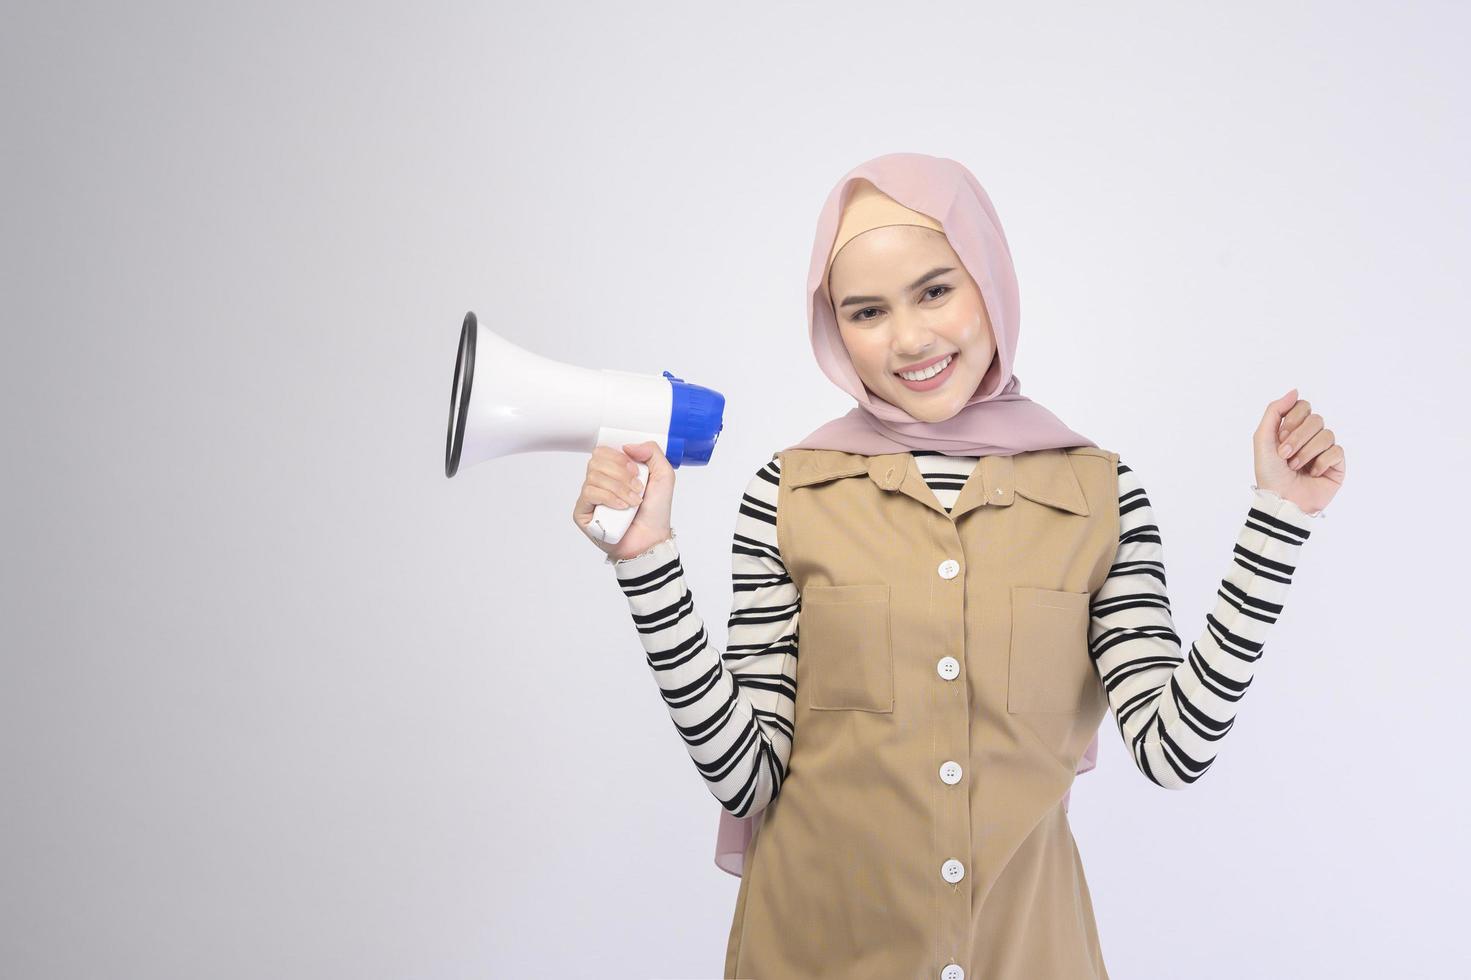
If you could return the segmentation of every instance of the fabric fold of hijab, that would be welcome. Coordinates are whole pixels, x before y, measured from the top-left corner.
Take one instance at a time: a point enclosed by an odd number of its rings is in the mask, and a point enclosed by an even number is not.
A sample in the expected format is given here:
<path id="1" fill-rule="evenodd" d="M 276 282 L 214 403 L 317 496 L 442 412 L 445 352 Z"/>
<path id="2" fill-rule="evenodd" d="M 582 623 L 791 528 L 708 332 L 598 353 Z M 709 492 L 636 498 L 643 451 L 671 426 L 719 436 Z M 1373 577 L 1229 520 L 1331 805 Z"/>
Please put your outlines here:
<path id="1" fill-rule="evenodd" d="M 1046 408 L 1020 393 L 1020 381 L 1012 371 L 1019 333 L 1019 291 L 1009 246 L 989 196 L 970 171 L 954 160 L 917 153 L 893 153 L 870 159 L 845 174 L 830 191 L 817 220 L 806 291 L 811 345 L 822 373 L 858 403 L 848 412 L 818 427 L 789 449 L 829 449 L 869 456 L 923 449 L 953 456 L 1011 455 L 1034 450 L 1097 445 L 1068 427 Z M 872 394 L 862 382 L 842 340 L 827 280 L 832 261 L 843 245 L 866 230 L 894 224 L 911 224 L 942 231 L 981 292 L 995 339 L 996 355 L 976 391 L 955 415 L 938 423 L 917 419 L 899 407 Z M 714 863 L 735 876 L 743 874 L 745 854 L 765 811 L 739 818 L 721 808 Z M 1096 767 L 1098 740 L 1095 734 L 1075 771 L 1080 775 Z"/>

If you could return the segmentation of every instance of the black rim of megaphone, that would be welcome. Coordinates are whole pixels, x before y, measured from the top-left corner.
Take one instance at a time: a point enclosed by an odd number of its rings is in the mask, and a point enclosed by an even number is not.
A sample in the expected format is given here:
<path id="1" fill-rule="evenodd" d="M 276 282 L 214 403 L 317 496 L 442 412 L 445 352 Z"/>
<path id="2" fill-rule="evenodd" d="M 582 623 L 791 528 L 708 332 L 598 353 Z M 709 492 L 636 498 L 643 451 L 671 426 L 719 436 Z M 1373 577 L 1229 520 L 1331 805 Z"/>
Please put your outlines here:
<path id="1" fill-rule="evenodd" d="M 463 322 L 452 387 L 446 448 L 445 471 L 447 477 L 453 477 L 458 469 L 463 442 L 465 426 L 473 381 L 477 325 L 475 314 L 471 311 L 466 314 Z"/>

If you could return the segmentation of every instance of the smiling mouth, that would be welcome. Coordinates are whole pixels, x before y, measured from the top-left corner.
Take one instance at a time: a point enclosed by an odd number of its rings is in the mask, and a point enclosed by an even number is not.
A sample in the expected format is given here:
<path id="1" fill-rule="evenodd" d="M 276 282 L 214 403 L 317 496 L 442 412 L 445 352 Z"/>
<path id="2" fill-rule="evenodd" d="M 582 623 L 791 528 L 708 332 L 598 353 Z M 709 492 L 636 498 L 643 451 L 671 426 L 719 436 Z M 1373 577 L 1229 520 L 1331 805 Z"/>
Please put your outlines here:
<path id="1" fill-rule="evenodd" d="M 922 368 L 909 369 L 907 373 L 915 373 L 921 371 L 932 371 L 938 366 L 943 366 L 940 371 L 936 372 L 929 377 L 933 378 L 947 369 L 958 355 L 957 351 L 939 358 Z M 918 379 L 905 377 L 905 372 L 893 372 L 893 375 L 903 380 L 917 383 L 931 378 Z"/>

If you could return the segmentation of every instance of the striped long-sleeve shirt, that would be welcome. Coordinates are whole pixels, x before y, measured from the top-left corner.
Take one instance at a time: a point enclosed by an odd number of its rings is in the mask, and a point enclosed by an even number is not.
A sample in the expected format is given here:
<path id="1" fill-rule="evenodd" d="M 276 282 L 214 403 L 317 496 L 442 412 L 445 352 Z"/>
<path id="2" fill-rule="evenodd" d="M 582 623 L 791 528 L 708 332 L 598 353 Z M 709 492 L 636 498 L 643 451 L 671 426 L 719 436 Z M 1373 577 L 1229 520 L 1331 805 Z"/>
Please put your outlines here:
<path id="1" fill-rule="evenodd" d="M 1120 537 L 1115 562 L 1090 604 L 1089 647 L 1122 738 L 1141 773 L 1159 786 L 1181 790 L 1200 778 L 1213 761 L 1251 679 L 1270 626 L 1278 619 L 1314 514 L 1257 486 L 1203 630 L 1185 656 L 1171 617 L 1160 532 L 1145 492 L 1132 468 L 1118 462 Z M 733 601 L 724 654 L 712 645 L 685 579 L 677 543 L 672 536 L 640 555 L 611 563 L 627 599 L 655 681 L 697 769 L 715 798 L 737 818 L 762 810 L 781 788 L 794 737 L 797 632 L 801 598 L 779 554 L 776 531 L 780 460 L 775 457 L 756 472 L 742 496 L 732 546 Z M 948 512 L 979 457 L 913 451 L 920 472 Z"/>

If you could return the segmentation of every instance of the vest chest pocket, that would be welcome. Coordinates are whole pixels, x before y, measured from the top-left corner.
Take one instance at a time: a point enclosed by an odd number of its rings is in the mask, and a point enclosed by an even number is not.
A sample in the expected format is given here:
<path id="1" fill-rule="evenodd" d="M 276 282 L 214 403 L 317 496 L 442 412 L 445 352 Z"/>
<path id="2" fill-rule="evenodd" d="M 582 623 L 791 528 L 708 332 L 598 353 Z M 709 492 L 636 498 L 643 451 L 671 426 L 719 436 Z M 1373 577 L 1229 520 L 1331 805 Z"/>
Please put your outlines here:
<path id="1" fill-rule="evenodd" d="M 1099 683 L 1089 650 L 1090 594 L 1014 586 L 1012 590 L 1007 708 L 1010 713 L 1072 713 L 1081 710 L 1089 689 Z"/>
<path id="2" fill-rule="evenodd" d="M 880 712 L 894 711 L 894 687 L 889 586 L 885 584 L 851 585 L 809 586 L 801 592 L 798 626 L 798 697 L 814 710 L 853 709 Z"/>

